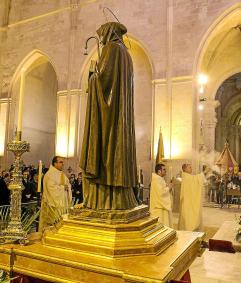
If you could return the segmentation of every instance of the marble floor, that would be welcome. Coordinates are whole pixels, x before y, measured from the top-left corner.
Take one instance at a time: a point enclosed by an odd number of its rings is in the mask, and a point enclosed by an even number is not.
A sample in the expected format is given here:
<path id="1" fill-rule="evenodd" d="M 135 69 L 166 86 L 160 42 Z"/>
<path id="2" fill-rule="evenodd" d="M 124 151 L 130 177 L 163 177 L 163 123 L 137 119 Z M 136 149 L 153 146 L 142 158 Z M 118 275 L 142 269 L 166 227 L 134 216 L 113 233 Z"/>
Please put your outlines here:
<path id="1" fill-rule="evenodd" d="M 231 221 L 235 219 L 235 215 L 241 215 L 241 207 L 239 210 L 236 205 L 235 207 L 234 205 L 229 208 L 218 208 L 211 205 L 209 206 L 204 206 L 203 209 L 203 219 L 204 231 L 206 235 L 205 239 L 207 240 L 213 236 L 217 231 L 224 221 Z M 179 214 L 178 213 L 174 213 L 174 228 L 177 229 L 178 218 Z"/>
<path id="2" fill-rule="evenodd" d="M 197 258 L 193 263 L 189 269 L 191 275 L 192 283 L 241 283 L 241 253 L 238 252 L 234 254 L 223 253 L 219 252 L 211 252 L 206 250 L 201 257 Z M 238 209 L 236 205 L 229 208 L 216 208 L 211 205 L 208 207 L 203 207 L 203 216 L 204 230 L 206 234 L 206 240 L 214 236 L 214 235 L 220 228 L 224 221 L 233 221 L 235 218 L 235 216 L 241 215 L 241 209 Z M 178 220 L 178 216 L 177 212 L 174 216 L 174 224 L 177 225 Z"/>

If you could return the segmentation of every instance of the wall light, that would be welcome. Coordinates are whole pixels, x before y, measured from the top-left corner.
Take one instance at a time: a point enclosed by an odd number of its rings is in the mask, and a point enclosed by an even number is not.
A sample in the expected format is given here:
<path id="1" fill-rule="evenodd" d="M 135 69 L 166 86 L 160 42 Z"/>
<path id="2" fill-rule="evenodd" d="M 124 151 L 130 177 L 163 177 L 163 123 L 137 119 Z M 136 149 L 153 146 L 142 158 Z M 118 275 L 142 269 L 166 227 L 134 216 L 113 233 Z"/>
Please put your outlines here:
<path id="1" fill-rule="evenodd" d="M 199 74 L 197 78 L 198 83 L 199 87 L 199 93 L 203 94 L 205 89 L 205 87 L 208 81 L 208 79 L 207 75 L 203 74 Z"/>
<path id="2" fill-rule="evenodd" d="M 198 77 L 198 83 L 201 85 L 206 85 L 208 81 L 208 79 L 207 75 L 203 74 L 199 74 Z"/>

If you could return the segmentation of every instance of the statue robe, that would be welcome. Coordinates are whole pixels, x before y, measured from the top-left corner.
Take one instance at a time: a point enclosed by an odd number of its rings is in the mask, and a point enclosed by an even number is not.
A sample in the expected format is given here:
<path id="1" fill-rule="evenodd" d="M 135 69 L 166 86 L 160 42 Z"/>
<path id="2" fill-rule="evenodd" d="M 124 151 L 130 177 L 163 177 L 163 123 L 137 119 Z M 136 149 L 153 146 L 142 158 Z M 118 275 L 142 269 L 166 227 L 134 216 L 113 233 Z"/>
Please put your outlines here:
<path id="1" fill-rule="evenodd" d="M 155 216 L 154 217 L 158 216 L 159 217 L 158 221 L 165 225 L 169 227 L 173 227 L 172 220 L 172 204 L 170 190 L 165 181 L 164 178 L 155 173 L 152 173 L 152 177 L 150 193 L 150 210 L 151 216 Z"/>
<path id="2" fill-rule="evenodd" d="M 198 231 L 202 229 L 202 198 L 204 178 L 203 174 L 192 175 L 188 173 L 183 172 L 182 175 L 181 191 L 180 198 L 180 210 L 178 228 L 180 230 Z"/>
<path id="3" fill-rule="evenodd" d="M 62 215 L 67 213 L 72 201 L 72 195 L 71 186 L 68 179 L 64 173 L 64 172 L 60 171 L 51 165 L 50 168 L 45 175 L 43 181 L 43 192 L 41 205 L 41 209 L 39 229 L 41 231 L 47 226 L 53 225 L 60 219 Z M 65 185 L 69 188 L 67 192 L 65 189 Z"/>
<path id="4" fill-rule="evenodd" d="M 118 23 L 107 23 L 100 28 L 97 32 L 104 40 L 105 45 L 102 50 L 102 54 L 98 63 L 96 72 L 92 74 L 89 80 L 87 109 L 80 165 L 83 171 L 84 206 L 88 208 L 97 209 L 125 209 L 135 207 L 137 204 L 133 192 L 133 187 L 137 186 L 136 152 L 135 143 L 133 92 L 133 66 L 131 58 L 122 40 L 122 33 L 119 28 L 126 28 Z"/>

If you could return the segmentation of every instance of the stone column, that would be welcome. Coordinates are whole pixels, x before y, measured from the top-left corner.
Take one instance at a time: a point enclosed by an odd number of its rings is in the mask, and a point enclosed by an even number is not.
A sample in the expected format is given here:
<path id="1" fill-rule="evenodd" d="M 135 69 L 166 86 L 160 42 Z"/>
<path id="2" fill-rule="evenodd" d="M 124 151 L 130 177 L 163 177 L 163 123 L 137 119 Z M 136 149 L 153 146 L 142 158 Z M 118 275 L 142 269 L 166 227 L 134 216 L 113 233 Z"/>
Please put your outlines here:
<path id="1" fill-rule="evenodd" d="M 204 139 L 204 143 L 206 148 L 208 152 L 214 151 L 215 149 L 215 130 L 217 122 L 216 113 L 215 109 L 220 105 L 220 102 L 217 100 L 207 100 L 205 103 L 204 108 L 203 121 Z"/>

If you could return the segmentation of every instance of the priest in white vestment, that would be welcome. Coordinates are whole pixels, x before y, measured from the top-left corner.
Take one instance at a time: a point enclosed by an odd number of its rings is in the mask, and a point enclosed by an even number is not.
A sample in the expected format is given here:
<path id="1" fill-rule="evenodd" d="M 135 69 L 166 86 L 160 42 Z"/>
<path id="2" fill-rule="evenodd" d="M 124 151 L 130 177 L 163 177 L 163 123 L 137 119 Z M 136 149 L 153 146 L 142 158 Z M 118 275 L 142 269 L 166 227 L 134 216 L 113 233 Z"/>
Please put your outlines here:
<path id="1" fill-rule="evenodd" d="M 170 187 L 168 187 L 164 178 L 166 174 L 166 169 L 164 164 L 157 164 L 155 168 L 155 173 L 152 173 L 152 177 L 150 193 L 150 210 L 151 216 L 155 217 L 159 217 L 158 221 L 165 225 L 169 227 L 173 227 L 172 220 L 172 205 Z"/>
<path id="2" fill-rule="evenodd" d="M 202 202 L 203 186 L 205 178 L 203 174 L 192 175 L 192 168 L 190 164 L 183 164 L 182 169 L 183 169 L 182 178 L 180 198 L 180 210 L 178 228 L 179 230 L 198 231 L 202 230 Z"/>
<path id="3" fill-rule="evenodd" d="M 67 213 L 71 205 L 72 199 L 72 195 L 71 186 L 67 177 L 64 173 L 63 170 L 64 163 L 62 158 L 58 156 L 55 156 L 52 161 L 52 164 L 47 172 L 44 177 L 43 182 L 43 193 L 42 197 L 40 218 L 39 231 L 42 231 L 46 226 L 50 226 L 55 224 L 60 220 L 62 215 Z"/>

